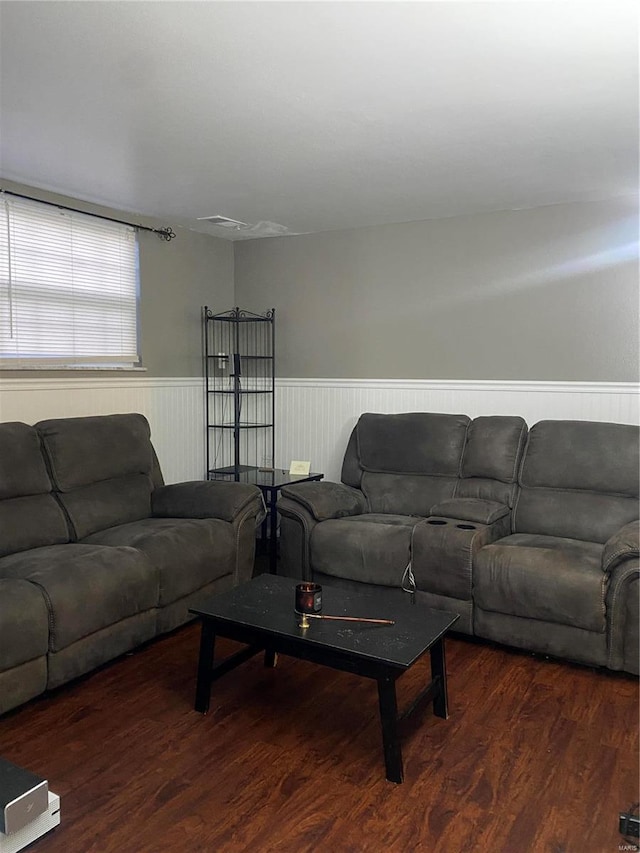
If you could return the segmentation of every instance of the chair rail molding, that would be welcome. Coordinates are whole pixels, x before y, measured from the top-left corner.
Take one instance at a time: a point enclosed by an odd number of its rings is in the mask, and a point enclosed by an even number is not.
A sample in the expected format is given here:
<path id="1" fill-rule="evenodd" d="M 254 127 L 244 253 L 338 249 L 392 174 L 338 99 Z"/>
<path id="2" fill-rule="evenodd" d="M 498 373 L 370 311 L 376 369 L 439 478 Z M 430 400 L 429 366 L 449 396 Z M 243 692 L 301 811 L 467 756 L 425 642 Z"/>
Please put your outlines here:
<path id="1" fill-rule="evenodd" d="M 480 380 L 431 380 L 407 379 L 300 378 L 278 378 L 278 383 L 283 387 L 310 387 L 396 389 L 470 390 L 474 391 L 491 390 L 504 392 L 529 390 L 560 393 L 617 393 L 637 395 L 640 391 L 640 383 L 618 382 L 556 381 Z"/>

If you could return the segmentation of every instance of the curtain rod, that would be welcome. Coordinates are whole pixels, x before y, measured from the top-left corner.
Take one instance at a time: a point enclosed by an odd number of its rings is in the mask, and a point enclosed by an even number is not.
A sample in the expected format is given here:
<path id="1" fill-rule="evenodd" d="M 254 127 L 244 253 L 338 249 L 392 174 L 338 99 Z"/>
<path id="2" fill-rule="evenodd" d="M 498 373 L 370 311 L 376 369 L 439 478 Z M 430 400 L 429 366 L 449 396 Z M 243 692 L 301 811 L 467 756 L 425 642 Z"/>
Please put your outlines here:
<path id="1" fill-rule="evenodd" d="M 79 209 L 53 202 L 47 201 L 0 188 L 0 195 L 9 195 L 26 200 L 33 201 L 55 207 L 64 210 L 75 212 L 109 221 L 114 222 L 157 234 L 159 237 L 167 242 L 176 237 L 176 234 L 170 226 L 164 228 L 158 229 L 145 226 L 119 219 L 85 211 Z"/>

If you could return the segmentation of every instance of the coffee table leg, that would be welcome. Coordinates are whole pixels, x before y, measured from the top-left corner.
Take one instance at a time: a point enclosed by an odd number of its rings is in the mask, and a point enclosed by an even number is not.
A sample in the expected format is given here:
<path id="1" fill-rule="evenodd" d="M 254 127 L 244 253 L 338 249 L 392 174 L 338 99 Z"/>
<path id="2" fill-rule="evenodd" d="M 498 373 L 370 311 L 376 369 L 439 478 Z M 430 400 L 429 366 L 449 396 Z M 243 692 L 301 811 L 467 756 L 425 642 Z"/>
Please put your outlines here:
<path id="1" fill-rule="evenodd" d="M 215 633 L 214 626 L 206 619 L 202 619 L 201 633 L 195 702 L 195 710 L 204 714 L 209 710 L 215 641 Z"/>
<path id="2" fill-rule="evenodd" d="M 398 719 L 395 679 L 388 677 L 377 678 L 380 715 L 381 721 L 386 771 L 386 779 L 399 784 L 403 781 L 403 770 L 401 748 L 397 725 Z"/>
<path id="3" fill-rule="evenodd" d="M 444 638 L 440 638 L 430 649 L 431 661 L 431 672 L 432 680 L 436 687 L 433 702 L 434 715 L 447 719 L 448 717 L 448 705 L 445 656 L 444 645 Z"/>

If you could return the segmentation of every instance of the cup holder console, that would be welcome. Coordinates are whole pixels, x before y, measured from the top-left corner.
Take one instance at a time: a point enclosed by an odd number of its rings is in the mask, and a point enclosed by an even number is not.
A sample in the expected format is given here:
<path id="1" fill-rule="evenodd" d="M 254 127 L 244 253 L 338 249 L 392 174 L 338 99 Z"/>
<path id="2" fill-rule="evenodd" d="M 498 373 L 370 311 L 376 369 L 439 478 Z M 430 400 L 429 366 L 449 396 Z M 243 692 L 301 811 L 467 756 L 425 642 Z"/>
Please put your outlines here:
<path id="1" fill-rule="evenodd" d="M 444 519 L 435 518 L 433 519 L 428 519 L 427 522 L 430 525 L 439 526 L 446 525 L 450 522 Z M 471 524 L 465 524 L 461 523 L 455 525 L 457 529 L 466 530 L 477 530 L 476 526 Z"/>

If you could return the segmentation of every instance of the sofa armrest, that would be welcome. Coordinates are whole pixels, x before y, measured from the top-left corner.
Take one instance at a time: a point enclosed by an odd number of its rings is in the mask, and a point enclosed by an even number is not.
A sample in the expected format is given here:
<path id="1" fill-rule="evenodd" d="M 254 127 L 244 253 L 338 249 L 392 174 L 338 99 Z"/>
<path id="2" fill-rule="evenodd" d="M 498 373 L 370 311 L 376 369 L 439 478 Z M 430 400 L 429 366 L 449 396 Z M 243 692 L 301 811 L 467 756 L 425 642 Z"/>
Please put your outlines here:
<path id="1" fill-rule="evenodd" d="M 637 558 L 640 554 L 640 525 L 638 521 L 634 521 L 625 525 L 609 538 L 609 540 L 605 543 L 602 556 L 602 570 L 607 573 L 611 571 L 617 565 L 626 559 Z"/>
<path id="2" fill-rule="evenodd" d="M 607 589 L 606 604 L 608 640 L 608 658 L 607 665 L 609 669 L 626 671 L 636 675 L 640 674 L 640 561 L 636 556 L 616 565 L 611 572 Z"/>
<path id="3" fill-rule="evenodd" d="M 437 516 L 485 524 L 489 525 L 509 514 L 509 507 L 499 502 L 490 500 L 474 498 L 456 498 L 443 501 L 431 507 L 430 516 Z"/>
<path id="4" fill-rule="evenodd" d="M 316 521 L 321 521 L 362 514 L 367 510 L 366 500 L 362 492 L 354 488 L 340 483 L 326 482 L 308 482 L 283 487 L 281 491 L 282 496 L 299 504 L 306 509 Z"/>
<path id="5" fill-rule="evenodd" d="M 152 493 L 152 516 L 157 517 L 190 518 L 216 518 L 232 523 L 255 502 L 257 524 L 262 518 L 263 503 L 261 493 L 257 486 L 233 482 L 215 481 L 192 481 L 157 488 Z"/>

